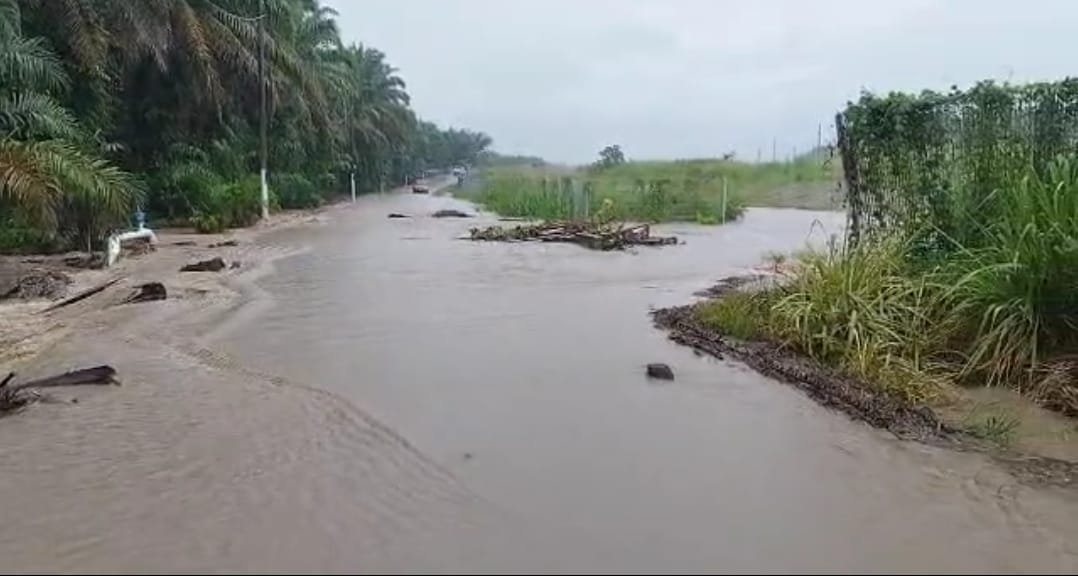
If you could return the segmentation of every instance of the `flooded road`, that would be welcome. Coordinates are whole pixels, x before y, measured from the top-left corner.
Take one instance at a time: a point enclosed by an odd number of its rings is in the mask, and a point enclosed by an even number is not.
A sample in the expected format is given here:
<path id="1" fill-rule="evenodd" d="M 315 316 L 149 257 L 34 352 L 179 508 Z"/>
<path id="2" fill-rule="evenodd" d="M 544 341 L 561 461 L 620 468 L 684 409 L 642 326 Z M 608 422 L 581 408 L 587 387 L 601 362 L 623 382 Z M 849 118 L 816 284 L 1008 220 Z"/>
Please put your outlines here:
<path id="1" fill-rule="evenodd" d="M 367 197 L 336 214 L 330 225 L 281 231 L 264 239 L 268 244 L 301 248 L 246 285 L 244 304 L 205 318 L 177 318 L 153 338 L 109 336 L 63 344 L 58 351 L 77 359 L 111 356 L 133 381 L 118 403 L 90 397 L 74 422 L 33 416 L 0 422 L 5 447 L 0 455 L 0 554 L 9 569 L 83 571 L 600 571 L 1054 571 L 1078 571 L 1078 501 L 1072 492 L 1024 487 L 983 457 L 905 443 L 819 407 L 800 393 L 729 362 L 699 358 L 651 326 L 648 309 L 683 303 L 719 278 L 750 269 L 769 251 L 789 252 L 840 231 L 840 214 L 750 209 L 743 221 L 726 227 L 663 226 L 686 240 L 683 246 L 605 254 L 567 245 L 475 243 L 457 240 L 476 220 L 434 220 L 424 216 L 457 200 L 404 194 Z M 647 362 L 669 363 L 677 381 L 657 386 L 642 376 Z M 388 220 L 388 212 L 416 214 L 416 219 Z M 142 322 L 143 335 L 155 330 L 151 318 Z M 169 383 L 139 387 L 138 380 Z"/>

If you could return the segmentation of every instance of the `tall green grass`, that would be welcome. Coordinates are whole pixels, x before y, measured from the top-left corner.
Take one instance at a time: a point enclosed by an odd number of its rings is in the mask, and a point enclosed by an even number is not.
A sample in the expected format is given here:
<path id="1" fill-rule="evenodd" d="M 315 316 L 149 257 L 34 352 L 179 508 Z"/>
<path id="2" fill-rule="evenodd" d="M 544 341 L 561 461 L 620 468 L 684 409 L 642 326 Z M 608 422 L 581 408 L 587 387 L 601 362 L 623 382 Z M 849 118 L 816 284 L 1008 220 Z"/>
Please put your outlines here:
<path id="1" fill-rule="evenodd" d="M 943 256 L 925 257 L 917 248 L 918 233 L 907 237 L 894 234 L 850 248 L 834 247 L 828 251 L 803 254 L 793 275 L 778 289 L 763 296 L 755 296 L 751 307 L 741 298 L 719 300 L 702 308 L 698 318 L 738 337 L 763 337 L 775 339 L 916 402 L 931 399 L 941 381 L 967 384 L 1008 385 L 1030 393 L 1060 410 L 1078 414 L 1078 388 L 1073 375 L 1078 371 L 1078 171 L 1078 162 L 1058 161 L 1044 178 L 1031 171 L 1011 186 L 995 191 L 988 199 L 994 219 L 983 222 L 970 212 L 964 239 L 951 238 L 952 246 Z"/>
<path id="2" fill-rule="evenodd" d="M 836 180 L 834 168 L 818 159 L 807 158 L 787 163 L 753 164 L 714 160 L 692 160 L 665 162 L 631 162 L 602 169 L 576 169 L 552 167 L 505 167 L 486 170 L 478 187 L 462 192 L 491 210 L 504 215 L 549 219 L 577 217 L 603 210 L 613 218 L 643 221 L 691 221 L 709 224 L 737 220 L 746 205 L 818 208 L 833 208 L 832 195 Z M 723 192 L 725 178 L 727 194 L 724 213 Z M 579 190 L 574 201 L 573 185 Z"/>
<path id="3" fill-rule="evenodd" d="M 816 155 L 808 155 L 789 162 L 750 163 L 709 159 L 698 159 L 671 161 L 648 161 L 630 162 L 601 171 L 601 178 L 626 182 L 641 180 L 668 180 L 672 182 L 697 181 L 703 194 L 714 195 L 721 193 L 723 177 L 727 180 L 728 191 L 749 206 L 822 209 L 834 209 L 839 207 L 834 194 L 837 182 L 841 175 L 837 160 L 830 162 Z"/>
<path id="4" fill-rule="evenodd" d="M 980 225 L 981 233 L 971 241 L 972 247 L 958 251 L 946 264 L 947 306 L 962 331 L 974 338 L 966 351 L 968 359 L 963 375 L 984 375 L 990 383 L 1013 382 L 1025 384 L 1041 372 L 1046 362 L 1078 351 L 1075 329 L 1078 325 L 1078 161 L 1057 161 L 1044 179 L 1031 172 L 1014 186 L 995 192 L 989 200 L 994 204 L 996 217 Z"/>

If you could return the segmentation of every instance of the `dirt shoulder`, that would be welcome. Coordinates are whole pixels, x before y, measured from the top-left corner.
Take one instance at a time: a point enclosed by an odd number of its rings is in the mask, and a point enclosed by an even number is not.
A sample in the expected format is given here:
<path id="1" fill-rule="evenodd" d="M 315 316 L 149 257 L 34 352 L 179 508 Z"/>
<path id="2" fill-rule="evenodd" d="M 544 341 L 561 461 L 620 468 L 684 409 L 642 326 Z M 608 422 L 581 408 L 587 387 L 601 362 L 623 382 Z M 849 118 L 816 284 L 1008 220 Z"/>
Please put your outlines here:
<path id="1" fill-rule="evenodd" d="M 1000 462 L 1019 479 L 1031 483 L 1078 487 L 1078 461 L 1067 456 L 1077 448 L 1074 438 L 1064 438 L 1065 446 L 1039 444 L 1023 437 L 1005 447 L 985 441 L 968 433 L 964 425 L 976 401 L 975 396 L 958 390 L 944 406 L 914 406 L 867 383 L 848 376 L 773 341 L 742 341 L 728 336 L 698 320 L 696 312 L 699 307 L 761 280 L 761 276 L 728 277 L 699 295 L 706 300 L 687 305 L 653 311 L 654 324 L 668 332 L 671 340 L 713 357 L 734 359 L 767 376 L 796 387 L 824 406 L 839 410 L 851 418 L 891 432 L 901 439 L 918 441 L 959 450 L 984 452 Z M 1027 413 L 1022 425 L 1034 429 L 1045 426 L 1038 418 L 1057 423 L 1055 415 L 1039 412 Z M 1029 409 L 1028 402 L 1008 397 L 1009 403 Z"/>
<path id="2" fill-rule="evenodd" d="M 301 246 L 276 243 L 267 236 L 289 228 L 325 225 L 339 212 L 356 208 L 352 203 L 344 200 L 315 209 L 279 212 L 252 227 L 215 234 L 197 234 L 191 229 L 156 229 L 157 241 L 152 249 L 126 250 L 114 267 L 93 269 L 94 259 L 84 254 L 0 256 L 0 379 L 12 371 L 23 377 L 48 375 L 81 366 L 70 366 L 64 353 L 51 354 L 58 345 L 103 334 L 124 340 L 149 339 L 175 347 L 191 347 L 226 326 L 246 304 L 265 305 L 269 297 L 254 282 L 270 271 L 275 260 L 304 250 Z M 167 292 L 166 301 L 125 303 L 140 285 L 153 282 L 163 284 Z M 226 268 L 217 272 L 180 272 L 181 266 L 215 258 L 223 259 Z M 49 309 L 62 299 L 111 282 L 108 288 L 80 302 L 54 310 Z M 28 275 L 36 278 L 26 288 L 46 297 L 6 298 Z M 424 181 L 435 194 L 450 186 L 454 180 L 448 177 Z M 388 193 L 410 193 L 410 187 L 401 187 Z"/>
<path id="3" fill-rule="evenodd" d="M 328 220 L 332 212 L 347 205 L 332 205 L 317 210 L 282 212 L 251 228 L 232 230 L 221 234 L 201 235 L 185 229 L 156 230 L 157 241 L 154 247 L 127 251 L 111 269 L 86 268 L 88 257 L 78 254 L 50 256 L 0 256 L 0 294 L 8 295 L 19 289 L 20 280 L 34 292 L 41 288 L 39 278 L 57 278 L 58 289 L 44 289 L 38 297 L 11 297 L 0 301 L 0 373 L 21 372 L 24 368 L 39 364 L 37 357 L 65 338 L 88 336 L 99 330 L 120 331 L 137 316 L 157 313 L 154 307 L 167 307 L 171 316 L 204 309 L 209 305 L 221 306 L 240 297 L 244 279 L 257 276 L 264 265 L 295 250 L 265 245 L 259 242 L 266 234 L 295 226 L 320 224 Z M 140 285 L 150 282 L 159 282 L 167 288 L 167 302 L 124 304 Z M 228 268 L 220 272 L 179 272 L 185 264 L 220 257 Z M 80 302 L 55 310 L 50 309 L 65 298 L 113 281 L 108 288 Z"/>

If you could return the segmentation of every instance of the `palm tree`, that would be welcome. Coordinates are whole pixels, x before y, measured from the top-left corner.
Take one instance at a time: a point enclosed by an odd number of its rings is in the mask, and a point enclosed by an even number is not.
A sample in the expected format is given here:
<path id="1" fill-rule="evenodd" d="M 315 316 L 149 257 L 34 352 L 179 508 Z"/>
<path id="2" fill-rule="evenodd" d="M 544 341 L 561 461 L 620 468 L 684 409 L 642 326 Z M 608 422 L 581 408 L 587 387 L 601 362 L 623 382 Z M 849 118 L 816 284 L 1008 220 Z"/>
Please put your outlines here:
<path id="1" fill-rule="evenodd" d="M 22 33 L 19 7 L 15 0 L 0 0 L 0 144 L 0 198 L 22 211 L 45 228 L 55 230 L 61 224 L 67 225 L 79 240 L 89 243 L 106 227 L 123 217 L 137 197 L 139 190 L 131 177 L 88 152 L 82 145 L 86 140 L 72 114 L 59 104 L 51 95 L 68 87 L 68 79 L 59 61 L 40 38 L 25 38 Z"/>
<path id="2" fill-rule="evenodd" d="M 404 82 L 393 67 L 388 64 L 383 53 L 375 49 L 359 45 L 346 48 L 339 55 L 347 70 L 349 82 L 338 114 L 347 121 L 345 136 L 348 161 L 354 168 L 360 170 L 369 186 L 381 186 L 394 157 L 401 153 L 415 123 L 415 118 L 409 107 L 410 100 Z"/>
<path id="3" fill-rule="evenodd" d="M 233 184 L 256 169 L 259 94 L 264 86 L 268 91 L 271 168 L 279 174 L 294 172 L 327 189 L 341 172 L 357 172 L 366 188 L 378 187 L 389 176 L 402 176 L 439 154 L 440 162 L 470 154 L 484 143 L 417 122 L 403 81 L 382 52 L 363 45 L 342 46 L 333 10 L 317 0 L 0 0 L 3 52 L 0 56 L 0 134 L 4 161 L 21 169 L 0 173 L 8 203 L 17 196 L 22 209 L 69 222 L 76 191 L 94 189 L 93 180 L 83 179 L 81 187 L 68 186 L 30 160 L 50 158 L 50 167 L 62 166 L 59 157 L 100 175 L 115 169 L 98 162 L 105 156 L 154 183 L 150 207 L 156 212 L 182 218 L 214 198 L 214 187 Z M 258 61 L 260 46 L 266 50 L 269 72 L 260 80 Z M 111 204 L 83 201 L 82 207 Z M 116 170 L 116 182 L 130 177 Z"/>

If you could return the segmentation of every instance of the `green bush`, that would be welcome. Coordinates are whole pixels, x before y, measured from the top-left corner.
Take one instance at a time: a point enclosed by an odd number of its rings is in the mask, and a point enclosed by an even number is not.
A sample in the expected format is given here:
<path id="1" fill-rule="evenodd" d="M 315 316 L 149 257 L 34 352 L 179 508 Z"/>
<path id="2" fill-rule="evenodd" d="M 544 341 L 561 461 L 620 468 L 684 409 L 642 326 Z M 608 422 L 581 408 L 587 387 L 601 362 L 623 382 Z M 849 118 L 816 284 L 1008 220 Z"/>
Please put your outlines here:
<path id="1" fill-rule="evenodd" d="M 215 185 L 209 189 L 190 218 L 193 226 L 201 232 L 208 233 L 218 232 L 228 228 L 245 227 L 255 223 L 261 218 L 261 189 L 259 176 L 252 176 L 235 182 Z M 270 203 L 271 208 L 277 208 L 277 201 L 271 190 Z"/>
<path id="2" fill-rule="evenodd" d="M 207 214 L 198 211 L 189 219 L 192 225 L 199 234 L 213 234 L 223 232 L 226 228 L 221 217 L 214 214 Z"/>
<path id="3" fill-rule="evenodd" d="M 172 222 L 182 220 L 193 216 L 197 210 L 202 209 L 212 194 L 214 188 L 221 185 L 224 180 L 219 174 L 208 167 L 201 156 L 168 163 L 160 170 L 150 176 L 150 188 L 147 199 L 147 210 L 149 214 Z"/>
<path id="4" fill-rule="evenodd" d="M 271 186 L 279 198 L 281 207 L 287 209 L 305 209 L 318 207 L 323 204 L 324 199 L 316 185 L 304 176 L 300 174 L 286 173 L 274 177 L 271 182 Z"/>
<path id="5" fill-rule="evenodd" d="M 58 236 L 38 227 L 34 227 L 16 218 L 0 219 L 0 253 L 26 254 L 51 253 L 64 251 L 69 245 Z"/>

